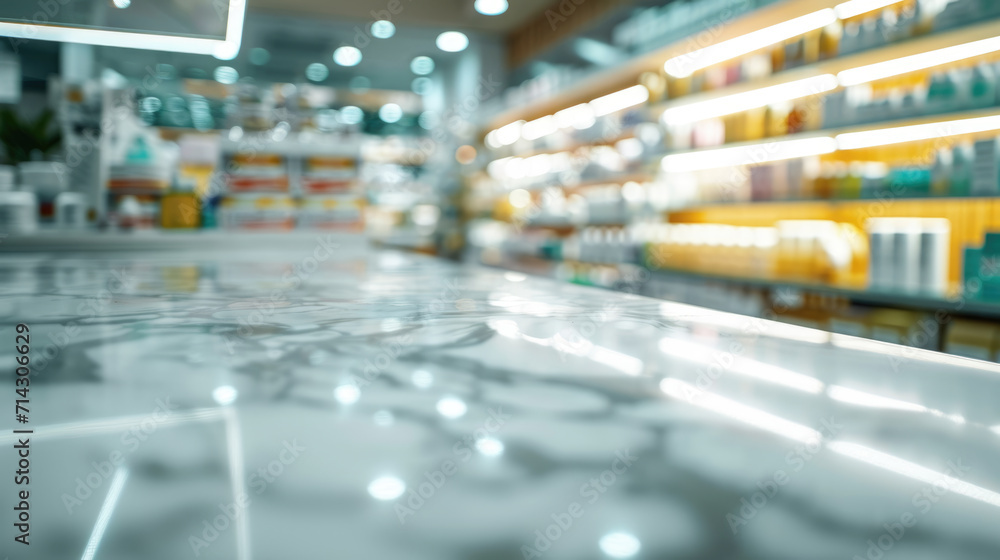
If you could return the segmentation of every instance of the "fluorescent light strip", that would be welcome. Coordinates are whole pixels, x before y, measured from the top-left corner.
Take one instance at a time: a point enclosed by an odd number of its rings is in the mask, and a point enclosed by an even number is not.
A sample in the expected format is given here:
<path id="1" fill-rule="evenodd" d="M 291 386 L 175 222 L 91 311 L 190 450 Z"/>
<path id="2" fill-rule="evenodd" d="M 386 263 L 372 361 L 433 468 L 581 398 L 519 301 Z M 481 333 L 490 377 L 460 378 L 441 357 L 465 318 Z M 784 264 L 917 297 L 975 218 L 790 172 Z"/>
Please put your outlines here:
<path id="1" fill-rule="evenodd" d="M 537 139 L 557 131 L 556 120 L 552 115 L 548 115 L 524 124 L 521 129 L 521 137 L 529 141 Z"/>
<path id="2" fill-rule="evenodd" d="M 831 91 L 838 87 L 838 80 L 832 73 L 808 78 L 704 101 L 679 106 L 668 109 L 662 115 L 663 122 L 667 125 L 690 123 L 740 112 Z"/>
<path id="3" fill-rule="evenodd" d="M 1000 51 L 1000 36 L 953 46 L 847 70 L 840 72 L 837 77 L 842 86 L 851 86 L 870 82 L 979 56 Z"/>
<path id="4" fill-rule="evenodd" d="M 520 138 L 522 126 L 525 124 L 523 120 L 519 121 L 515 121 L 496 130 L 494 140 L 502 146 L 510 145 L 516 142 Z"/>
<path id="5" fill-rule="evenodd" d="M 128 475 L 128 470 L 125 468 L 119 468 L 114 475 L 104 502 L 98 516 L 87 544 L 82 555 L 81 560 L 93 560 L 121 493 Z"/>
<path id="6" fill-rule="evenodd" d="M 816 137 L 812 138 L 758 144 L 669 155 L 663 158 L 661 165 L 665 172 L 686 172 L 727 167 L 764 163 L 788 159 L 826 154 L 836 151 L 838 145 L 837 141 L 829 137 Z"/>
<path id="7" fill-rule="evenodd" d="M 225 40 L 208 39 L 94 29 L 73 28 L 39 23 L 20 23 L 0 22 L 0 36 L 25 39 L 90 44 L 116 47 L 211 55 L 221 59 L 233 59 L 238 52 L 241 42 L 246 0 L 230 0 L 227 24 L 227 34 Z"/>
<path id="8" fill-rule="evenodd" d="M 946 137 L 950 136 L 1000 130 L 1000 115 L 917 125 L 841 134 L 836 137 L 837 147 L 842 150 L 847 150 L 865 148 Z"/>
<path id="9" fill-rule="evenodd" d="M 839 19 L 846 19 L 892 5 L 900 2 L 903 0 L 850 0 L 838 5 L 834 8 L 836 14 Z"/>
<path id="10" fill-rule="evenodd" d="M 642 103 L 648 100 L 650 94 L 644 85 L 635 85 L 620 91 L 594 99 L 589 104 L 592 109 L 595 116 L 604 116 Z"/>
<path id="11" fill-rule="evenodd" d="M 487 136 L 491 142 L 504 146 L 515 143 L 520 136 L 531 141 L 555 132 L 559 128 L 571 126 L 582 130 L 594 125 L 594 118 L 607 115 L 643 103 L 649 99 L 649 92 L 644 85 L 636 85 L 595 99 L 586 104 L 580 104 L 558 112 L 554 115 L 548 115 L 529 122 L 517 121 L 490 132 Z"/>
<path id="12" fill-rule="evenodd" d="M 830 449 L 841 454 L 908 477 L 927 484 L 940 485 L 948 490 L 986 503 L 991 505 L 1000 507 L 1000 494 L 953 477 L 891 455 L 854 443 L 837 441 L 827 444 Z"/>
<path id="13" fill-rule="evenodd" d="M 701 49 L 669 59 L 664 65 L 665 71 L 673 77 L 680 78 L 689 76 L 698 70 L 751 53 L 769 46 L 804 34 L 811 31 L 822 28 L 836 21 L 837 17 L 833 9 L 828 8 L 771 26 Z"/>
<path id="14" fill-rule="evenodd" d="M 701 390 L 695 386 L 680 380 L 672 378 L 664 378 L 660 384 L 661 390 L 670 397 L 688 402 L 694 405 L 791 439 L 805 443 L 818 442 L 822 440 L 821 434 L 816 430 L 721 396 Z"/>
<path id="15" fill-rule="evenodd" d="M 580 130 L 588 128 L 595 123 L 595 118 L 593 109 L 588 103 L 582 103 L 575 106 L 557 112 L 554 116 L 558 127 L 563 128 L 567 128 L 572 127 Z"/>

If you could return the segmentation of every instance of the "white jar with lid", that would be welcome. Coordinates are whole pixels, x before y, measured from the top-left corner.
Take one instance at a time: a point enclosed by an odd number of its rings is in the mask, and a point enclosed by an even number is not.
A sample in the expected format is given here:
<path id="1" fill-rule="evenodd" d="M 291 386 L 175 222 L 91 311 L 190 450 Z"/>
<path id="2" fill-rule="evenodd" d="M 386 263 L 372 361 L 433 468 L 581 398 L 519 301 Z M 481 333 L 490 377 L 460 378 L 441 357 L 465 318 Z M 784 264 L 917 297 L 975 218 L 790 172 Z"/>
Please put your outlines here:
<path id="1" fill-rule="evenodd" d="M 21 191 L 1 191 L 0 196 L 0 231 L 8 233 L 30 233 L 36 230 L 38 225 L 38 200 L 34 193 Z"/>
<path id="2" fill-rule="evenodd" d="M 82 193 L 72 192 L 63 192 L 56 197 L 55 204 L 55 217 L 57 226 L 61 228 L 70 229 L 81 229 L 85 227 L 87 222 L 87 207 L 86 198 Z"/>
<path id="3" fill-rule="evenodd" d="M 19 166 L 21 184 L 30 186 L 33 191 L 42 199 L 53 200 L 58 194 L 67 190 L 69 182 L 69 172 L 65 164 L 54 162 L 38 161 L 36 162 L 23 162 Z"/>
<path id="4" fill-rule="evenodd" d="M 0 165 L 0 191 L 11 191 L 15 189 L 16 181 L 16 168 L 12 166 Z"/>

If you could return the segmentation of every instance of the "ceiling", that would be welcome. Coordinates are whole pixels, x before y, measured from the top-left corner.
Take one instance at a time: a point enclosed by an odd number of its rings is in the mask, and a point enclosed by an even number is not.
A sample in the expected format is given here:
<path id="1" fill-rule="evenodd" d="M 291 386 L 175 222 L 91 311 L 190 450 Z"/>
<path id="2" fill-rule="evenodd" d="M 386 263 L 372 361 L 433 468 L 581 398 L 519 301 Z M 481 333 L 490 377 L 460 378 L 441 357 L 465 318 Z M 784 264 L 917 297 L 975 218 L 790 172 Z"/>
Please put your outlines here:
<path id="1" fill-rule="evenodd" d="M 473 0 L 253 0 L 248 0 L 248 9 L 258 12 L 266 12 L 284 15 L 315 16 L 331 19 L 343 19 L 369 23 L 377 19 L 388 19 L 398 25 L 411 25 L 472 30 L 489 33 L 506 33 L 543 11 L 553 3 L 547 0 L 510 0 L 507 12 L 497 16 L 484 16 L 473 10 Z M 394 7 L 398 13 L 390 14 L 388 7 Z"/>

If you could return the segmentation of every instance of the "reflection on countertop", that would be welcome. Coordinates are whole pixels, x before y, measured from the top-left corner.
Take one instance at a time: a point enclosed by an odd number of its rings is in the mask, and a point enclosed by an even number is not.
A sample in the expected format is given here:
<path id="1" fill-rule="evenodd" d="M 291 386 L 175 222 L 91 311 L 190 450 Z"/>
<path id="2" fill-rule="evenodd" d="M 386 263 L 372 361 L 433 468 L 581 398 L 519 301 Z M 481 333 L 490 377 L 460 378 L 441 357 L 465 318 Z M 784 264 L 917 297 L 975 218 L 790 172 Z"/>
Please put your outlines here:
<path id="1" fill-rule="evenodd" d="M 0 318 L 11 344 L 18 322 L 31 328 L 31 546 L 14 545 L 15 528 L 7 521 L 2 549 L 17 558 L 302 560 L 315 558 L 502 559 L 696 558 L 735 559 L 915 558 L 990 559 L 1000 558 L 1000 444 L 1000 366 L 724 313 L 393 252 L 317 241 L 298 246 L 191 253 L 176 251 L 79 255 L 10 254 L 0 257 Z M 12 466 L 13 414 L 1 435 L 6 465 Z M 1 494 L 8 505 L 19 487 L 6 475 Z M 2 358 L 13 365 L 12 343 Z"/>

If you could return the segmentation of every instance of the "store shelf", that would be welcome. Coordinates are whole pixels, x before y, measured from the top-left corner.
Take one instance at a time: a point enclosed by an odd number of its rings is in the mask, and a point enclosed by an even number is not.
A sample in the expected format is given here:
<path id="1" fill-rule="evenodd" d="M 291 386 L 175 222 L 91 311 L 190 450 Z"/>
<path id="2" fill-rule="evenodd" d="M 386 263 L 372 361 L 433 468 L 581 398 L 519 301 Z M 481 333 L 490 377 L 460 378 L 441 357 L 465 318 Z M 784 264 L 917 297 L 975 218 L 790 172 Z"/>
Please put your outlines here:
<path id="1" fill-rule="evenodd" d="M 877 203 L 884 203 L 887 199 L 873 198 L 797 199 L 765 200 L 753 200 L 726 202 L 727 201 L 710 202 L 672 209 L 667 212 L 671 215 L 679 215 L 686 212 L 697 212 L 750 206 L 756 208 L 772 205 L 780 207 L 790 208 L 795 206 L 812 205 L 843 206 L 866 202 Z M 948 195 L 938 196 L 932 195 L 891 197 L 892 202 L 909 202 L 932 201 L 947 204 L 960 201 L 965 202 L 987 202 L 1000 201 L 1000 193 L 996 196 L 954 196 Z"/>
<path id="2" fill-rule="evenodd" d="M 568 191 L 573 191 L 587 188 L 597 186 L 613 184 L 623 184 L 630 181 L 641 182 L 650 181 L 655 178 L 655 174 L 647 172 L 623 172 L 609 175 L 602 178 L 597 178 L 587 179 L 575 184 L 553 184 L 539 183 L 519 187 L 529 191 L 535 191 L 547 188 L 558 188 Z M 502 192 L 498 197 L 507 194 Z"/>
<path id="3" fill-rule="evenodd" d="M 964 298 L 955 288 L 947 296 L 928 294 L 909 294 L 896 291 L 879 291 L 862 288 L 842 287 L 815 283 L 770 279 L 738 277 L 677 269 L 661 268 L 651 271 L 653 276 L 680 277 L 781 290 L 793 290 L 848 299 L 856 303 L 896 308 L 935 312 L 939 311 L 996 320 L 1000 319 L 1000 302 L 994 303 Z"/>
<path id="4" fill-rule="evenodd" d="M 556 154 L 566 152 L 573 152 L 578 150 L 602 146 L 608 146 L 613 145 L 620 141 L 635 137 L 635 126 L 628 128 L 620 134 L 610 138 L 601 139 L 590 141 L 574 141 L 563 147 L 555 148 L 543 148 L 528 150 L 521 152 L 514 150 L 510 150 L 505 156 L 495 157 L 490 161 L 512 157 L 528 158 L 537 155 L 550 154 Z"/>
<path id="5" fill-rule="evenodd" d="M 641 73 L 660 70 L 664 62 L 672 57 L 687 54 L 692 50 L 692 41 L 689 36 L 665 46 L 634 58 L 613 68 L 603 69 L 564 87 L 558 92 L 541 99 L 531 100 L 524 104 L 501 112 L 489 120 L 488 129 L 495 129 L 518 120 L 531 120 L 557 111 L 636 84 Z M 833 8 L 844 0 L 792 0 L 763 7 L 731 21 L 723 19 L 717 27 L 713 27 L 711 35 L 714 43 L 725 41 L 826 8 Z"/>
<path id="6" fill-rule="evenodd" d="M 287 157 L 333 156 L 342 156 L 357 157 L 360 149 L 360 143 L 356 137 L 319 134 L 291 134 L 281 141 L 275 141 L 267 133 L 246 133 L 241 139 L 234 141 L 225 136 L 220 139 L 220 151 L 225 154 L 254 153 L 276 155 Z"/>
<path id="7" fill-rule="evenodd" d="M 699 281 L 721 283 L 735 286 L 792 291 L 847 299 L 857 304 L 956 315 L 1000 321 L 1000 302 L 990 302 L 965 298 L 954 287 L 949 295 L 917 294 L 878 291 L 859 287 L 847 287 L 809 282 L 732 276 L 669 268 L 650 269 L 651 279 L 691 279 Z M 508 255 L 506 260 L 497 266 L 507 266 L 522 272 L 545 276 L 554 276 L 560 263 L 586 266 L 635 267 L 639 265 L 616 263 L 591 263 L 548 260 L 537 256 L 519 255 Z"/>
<path id="8" fill-rule="evenodd" d="M 788 142 L 816 138 L 834 137 L 844 134 L 937 123 L 944 123 L 966 119 L 1000 116 L 1000 108 L 996 107 L 990 108 L 931 115 L 845 127 L 817 130 L 747 141 L 729 143 L 689 150 L 663 152 L 651 157 L 655 159 L 670 156 L 680 156 L 712 152 L 712 151 L 731 148 L 736 149 L 743 147 L 750 148 L 764 146 L 778 142 Z M 977 133 L 949 135 L 945 134 L 941 137 L 953 137 L 974 136 L 978 134 L 997 134 L 993 131 L 986 131 Z M 835 151 L 848 151 L 839 149 Z"/>
<path id="9" fill-rule="evenodd" d="M 202 251 L 222 252 L 240 249 L 251 249 L 284 251 L 295 254 L 311 251 L 319 240 L 332 243 L 346 242 L 354 243 L 365 238 L 362 234 L 323 230 L 294 230 L 283 232 L 236 231 L 223 229 L 180 230 L 146 229 L 127 231 L 70 230 L 44 229 L 32 234 L 9 234 L 0 241 L 0 253 L 112 253 L 125 251 L 132 252 L 182 252 L 186 254 Z"/>
<path id="10" fill-rule="evenodd" d="M 668 109 L 680 107 L 804 79 L 825 74 L 836 74 L 842 71 L 868 65 L 989 38 L 1000 36 L 1000 19 L 964 27 L 954 30 L 920 36 L 874 49 L 825 60 L 815 63 L 775 73 L 763 78 L 740 82 L 714 90 L 692 94 L 650 106 L 650 111 L 657 115 Z M 826 95 L 832 91 L 818 95 Z"/>

